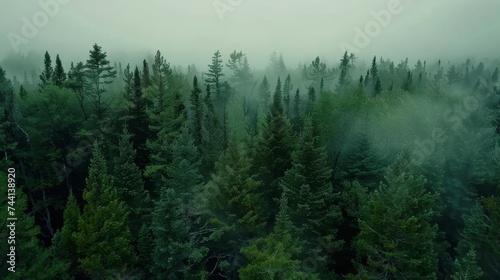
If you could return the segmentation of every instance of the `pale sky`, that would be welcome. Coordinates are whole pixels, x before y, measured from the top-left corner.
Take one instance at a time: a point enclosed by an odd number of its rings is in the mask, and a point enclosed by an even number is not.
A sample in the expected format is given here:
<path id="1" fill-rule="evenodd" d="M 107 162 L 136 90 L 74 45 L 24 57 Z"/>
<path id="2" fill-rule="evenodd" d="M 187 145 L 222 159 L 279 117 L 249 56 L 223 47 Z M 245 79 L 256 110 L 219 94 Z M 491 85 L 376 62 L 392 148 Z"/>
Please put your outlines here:
<path id="1" fill-rule="evenodd" d="M 38 21 L 42 23 L 44 10 L 40 3 L 57 3 L 58 8 L 48 19 L 45 26 L 38 27 L 34 36 L 19 44 L 20 53 L 34 52 L 41 55 L 47 50 L 52 54 L 59 53 L 65 63 L 69 60 L 84 61 L 94 42 L 103 47 L 110 59 L 131 53 L 145 57 L 159 49 L 168 61 L 175 65 L 187 65 L 195 62 L 202 70 L 209 63 L 213 53 L 219 49 L 225 61 L 233 50 L 242 50 L 247 56 L 252 67 L 265 67 L 273 50 L 283 54 L 287 65 L 295 67 L 299 62 L 308 63 L 318 55 L 326 61 L 337 64 L 342 54 L 341 44 L 346 43 L 354 46 L 355 28 L 363 30 L 375 20 L 373 14 L 388 9 L 388 5 L 396 5 L 399 12 L 392 14 L 386 26 L 377 25 L 380 30 L 364 47 L 360 48 L 359 57 L 368 59 L 375 55 L 391 58 L 396 61 L 408 56 L 410 60 L 439 58 L 444 59 L 471 57 L 498 57 L 500 46 L 500 1 L 496 0 L 426 0 L 311 0 L 305 1 L 287 0 L 57 0 L 0 0 L 0 61 L 15 52 L 8 35 L 23 37 L 23 17 L 33 24 L 33 16 L 38 15 Z M 214 5 L 231 9 L 218 13 Z"/>

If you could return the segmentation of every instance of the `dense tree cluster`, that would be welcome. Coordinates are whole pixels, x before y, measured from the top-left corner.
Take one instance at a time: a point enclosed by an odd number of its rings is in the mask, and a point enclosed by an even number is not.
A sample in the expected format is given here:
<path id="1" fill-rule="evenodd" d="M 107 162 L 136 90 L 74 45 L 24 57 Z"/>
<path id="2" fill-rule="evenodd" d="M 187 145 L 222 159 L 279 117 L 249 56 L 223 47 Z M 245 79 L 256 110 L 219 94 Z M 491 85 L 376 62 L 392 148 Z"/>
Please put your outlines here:
<path id="1" fill-rule="evenodd" d="M 253 70 L 245 53 L 235 51 L 225 60 L 222 53 L 216 50 L 205 73 L 199 72 L 193 64 L 186 69 L 171 66 L 159 50 L 151 61 L 144 59 L 140 65 L 109 61 L 107 53 L 95 43 L 85 60 L 63 68 L 63 57 L 45 52 L 42 71 L 27 68 L 22 82 L 0 67 L 0 180 L 5 183 L 9 166 L 17 169 L 17 272 L 8 273 L 4 254 L 0 272 L 0 279 L 471 279 L 500 279 L 500 112 L 499 71 L 497 65 L 467 60 L 462 63 L 417 61 L 413 68 L 407 59 L 396 64 L 388 58 L 374 57 L 369 68 L 357 65 L 355 56 L 344 52 L 337 65 L 329 65 L 318 58 L 296 68 L 287 67 L 282 55 L 273 54 L 267 70 Z M 7 227 L 3 224 L 0 239 L 7 240 Z M 6 206 L 0 213 L 5 222 Z M 3 195 L 0 199 L 5 206 L 8 199 Z"/>

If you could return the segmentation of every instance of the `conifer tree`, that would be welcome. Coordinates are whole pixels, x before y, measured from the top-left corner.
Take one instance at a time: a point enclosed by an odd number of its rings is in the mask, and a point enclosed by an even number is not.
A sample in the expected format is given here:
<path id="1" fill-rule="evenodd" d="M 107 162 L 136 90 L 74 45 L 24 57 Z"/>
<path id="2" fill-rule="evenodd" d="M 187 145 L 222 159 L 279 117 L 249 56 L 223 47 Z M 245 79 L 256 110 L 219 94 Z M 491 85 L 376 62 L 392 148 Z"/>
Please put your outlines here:
<path id="1" fill-rule="evenodd" d="M 242 248 L 241 253 L 250 261 L 247 265 L 239 270 L 239 275 L 241 280 L 260 279 L 319 279 L 315 274 L 303 271 L 298 257 L 301 251 L 301 245 L 297 235 L 298 231 L 290 220 L 288 204 L 286 196 L 282 195 L 280 199 L 280 210 L 276 217 L 276 222 L 271 234 L 266 237 L 258 238 L 247 247 Z"/>
<path id="2" fill-rule="evenodd" d="M 61 87 L 65 84 L 66 78 L 66 74 L 65 72 L 58 54 L 57 54 L 56 58 L 56 62 L 52 77 L 52 81 L 56 86 Z"/>
<path id="3" fill-rule="evenodd" d="M 151 78 L 150 73 L 149 66 L 146 60 L 143 60 L 143 68 L 141 80 L 142 80 L 142 86 L 144 89 L 150 86 L 151 84 Z"/>
<path id="4" fill-rule="evenodd" d="M 289 122 L 286 118 L 283 111 L 281 85 L 280 79 L 278 78 L 276 89 L 273 98 L 273 102 L 266 116 L 258 144 L 257 149 L 255 166 L 258 167 L 259 179 L 263 181 L 262 188 L 264 199 L 268 206 L 268 213 L 271 220 L 274 218 L 278 211 L 277 199 L 281 196 L 281 191 L 278 183 L 280 179 L 291 166 L 291 152 L 293 149 L 293 142 L 291 141 L 292 133 L 291 126 Z"/>
<path id="5" fill-rule="evenodd" d="M 145 190 L 144 185 L 139 167 L 135 164 L 136 152 L 131 141 L 132 135 L 129 134 L 125 126 L 118 142 L 118 153 L 113 162 L 113 180 L 120 199 L 124 203 L 129 214 L 127 221 L 127 224 L 134 239 L 137 240 L 141 228 L 143 224 L 148 222 L 148 215 L 150 210 L 150 201 L 148 192 Z"/>
<path id="6" fill-rule="evenodd" d="M 51 82 L 52 80 L 53 69 L 50 55 L 49 54 L 47 50 L 44 56 L 44 69 L 39 77 L 40 77 L 41 82 L 40 86 L 42 86 L 46 84 Z"/>
<path id="7" fill-rule="evenodd" d="M 133 148 L 137 150 L 137 153 L 135 161 L 138 167 L 143 171 L 149 160 L 149 152 L 146 146 L 147 138 L 149 134 L 149 129 L 148 125 L 149 121 L 146 109 L 147 103 L 146 99 L 144 95 L 138 68 L 136 67 L 134 71 L 133 86 L 133 94 L 130 98 L 129 117 L 127 122 L 128 128 L 132 135 Z"/>
<path id="8" fill-rule="evenodd" d="M 378 72 L 376 57 L 375 55 L 372 61 L 372 65 L 370 69 L 371 79 L 373 81 L 377 81 L 378 77 L 379 79 Z"/>
<path id="9" fill-rule="evenodd" d="M 332 171 L 327 162 L 327 155 L 325 149 L 319 146 L 319 141 L 317 133 L 314 130 L 311 118 L 306 118 L 302 132 L 297 145 L 297 149 L 292 155 L 293 163 L 292 167 L 286 172 L 281 182 L 283 190 L 289 200 L 291 205 L 297 205 L 289 211 L 293 223 L 302 230 L 305 241 L 305 247 L 306 251 L 304 256 L 314 256 L 319 263 L 318 269 L 326 270 L 327 254 L 332 252 L 335 248 L 328 248 L 331 252 L 326 252 L 319 244 L 327 243 L 337 247 L 341 244 L 336 240 L 336 230 L 341 221 L 341 216 L 340 209 L 334 203 L 334 195 L 331 180 Z"/>
<path id="10" fill-rule="evenodd" d="M 437 227 L 430 222 L 433 217 L 432 205 L 436 202 L 436 195 L 427 192 L 424 187 L 425 177 L 416 175 L 412 172 L 413 168 L 404 154 L 398 157 L 389 169 L 386 178 L 387 184 L 381 183 L 380 187 L 370 195 L 366 204 L 360 212 L 360 233 L 357 238 L 356 244 L 358 261 L 362 261 L 358 270 L 361 276 L 365 274 L 375 278 L 382 277 L 394 279 L 404 278 L 419 279 L 436 279 L 437 267 L 437 255 L 434 250 L 434 244 L 437 233 Z"/>
<path id="11" fill-rule="evenodd" d="M 126 222 L 127 214 L 125 207 L 118 197 L 117 191 L 113 181 L 110 175 L 108 175 L 106 163 L 100 149 L 96 144 L 94 148 L 89 173 L 83 195 L 86 204 L 78 222 L 79 231 L 75 233 L 75 239 L 79 256 L 81 269 L 90 277 L 97 278 L 125 277 L 129 274 L 136 261 L 131 244 L 131 235 Z"/>
<path id="12" fill-rule="evenodd" d="M 270 90 L 270 86 L 266 76 L 265 75 L 259 87 L 259 95 L 260 103 L 262 106 L 263 111 L 267 111 L 269 107 L 271 96 Z"/>
<path id="13" fill-rule="evenodd" d="M 351 67 L 350 61 L 350 57 L 348 55 L 346 50 L 340 62 L 340 66 L 339 66 L 341 71 L 337 88 L 337 91 L 341 92 L 349 82 L 348 72 Z M 362 82 L 362 80 L 359 81 Z"/>
<path id="14" fill-rule="evenodd" d="M 78 223 L 81 214 L 80 209 L 72 192 L 70 194 L 67 201 L 63 216 L 64 222 L 61 231 L 57 233 L 54 238 L 53 244 L 57 250 L 58 257 L 64 262 L 69 263 L 69 270 L 70 274 L 75 275 L 79 273 L 78 268 L 78 255 L 74 233 L 78 232 Z"/>
<path id="15" fill-rule="evenodd" d="M 208 205 L 210 205 L 210 211 L 211 223 L 215 225 L 216 230 L 214 233 L 219 237 L 210 248 L 220 258 L 220 262 L 227 263 L 222 270 L 224 275 L 231 277 L 237 277 L 237 270 L 241 264 L 241 256 L 239 252 L 243 245 L 250 241 L 254 237 L 262 235 L 266 227 L 266 222 L 264 212 L 265 206 L 259 192 L 260 183 L 251 172 L 251 165 L 247 158 L 245 151 L 235 141 L 231 141 L 228 148 L 217 163 L 216 174 L 208 185 L 209 193 Z"/>
<path id="16" fill-rule="evenodd" d="M 79 103 L 80 108 L 84 117 L 84 120 L 87 120 L 88 116 L 86 110 L 86 101 L 85 96 L 86 98 L 85 90 L 88 83 L 85 77 L 84 69 L 84 65 L 82 62 L 78 62 L 75 67 L 72 65 L 68 73 L 67 86 L 69 88 L 74 92 Z"/>
<path id="17" fill-rule="evenodd" d="M 382 86 L 381 83 L 380 78 L 377 78 L 375 85 L 374 90 L 375 95 L 379 95 L 380 94 L 382 90 Z"/>
<path id="18" fill-rule="evenodd" d="M 89 51 L 89 58 L 86 62 L 84 69 L 85 78 L 88 80 L 87 89 L 87 95 L 90 100 L 90 106 L 95 114 L 96 122 L 102 122 L 106 116 L 111 102 L 111 98 L 105 98 L 104 93 L 107 92 L 106 86 L 112 83 L 112 79 L 116 77 L 117 72 L 106 58 L 107 56 L 106 52 L 102 52 L 102 48 L 96 44 L 94 44 L 92 50 Z"/>
<path id="19" fill-rule="evenodd" d="M 285 112 L 288 119 L 291 119 L 291 110 L 290 106 L 291 98 L 291 93 L 293 89 L 293 85 L 291 83 L 291 78 L 289 74 L 288 74 L 285 80 L 283 91 L 283 95 L 284 105 Z"/>
<path id="20" fill-rule="evenodd" d="M 191 103 L 192 117 L 193 129 L 193 133 L 194 143 L 200 151 L 203 140 L 203 101 L 201 95 L 202 92 L 198 84 L 198 80 L 197 76 L 194 76 L 193 81 L 193 87 L 190 98 Z"/>

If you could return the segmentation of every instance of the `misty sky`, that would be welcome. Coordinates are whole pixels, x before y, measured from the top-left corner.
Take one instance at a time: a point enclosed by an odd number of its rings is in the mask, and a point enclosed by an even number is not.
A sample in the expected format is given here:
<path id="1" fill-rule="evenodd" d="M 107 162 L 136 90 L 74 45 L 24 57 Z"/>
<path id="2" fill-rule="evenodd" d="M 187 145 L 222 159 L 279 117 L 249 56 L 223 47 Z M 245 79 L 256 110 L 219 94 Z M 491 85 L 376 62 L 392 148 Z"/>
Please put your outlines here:
<path id="1" fill-rule="evenodd" d="M 341 43 L 354 45 L 355 27 L 364 30 L 368 22 L 374 20 L 372 13 L 387 9 L 387 5 L 392 1 L 400 2 L 400 13 L 393 14 L 388 26 L 380 28 L 380 34 L 374 37 L 366 47 L 362 48 L 358 56 L 362 58 L 369 58 L 375 55 L 389 57 L 397 61 L 407 56 L 413 61 L 419 58 L 429 59 L 436 58 L 448 59 L 470 57 L 480 58 L 498 56 L 500 48 L 500 0 L 443 0 L 439 1 L 397 0 L 310 0 L 306 1 L 286 0 L 147 0 L 143 1 L 121 0 L 66 0 L 68 4 L 60 4 L 60 10 L 25 44 L 21 44 L 19 48 L 24 54 L 28 51 L 42 53 L 46 50 L 53 54 L 59 53 L 64 62 L 85 60 L 93 43 L 98 43 L 108 54 L 111 61 L 122 55 L 133 54 L 140 56 L 152 55 L 159 49 L 168 61 L 175 65 L 184 65 L 195 63 L 202 69 L 208 64 L 213 53 L 220 48 L 225 61 L 232 50 L 243 50 L 247 55 L 251 66 L 259 68 L 268 64 L 270 54 L 274 51 L 282 52 L 287 65 L 295 67 L 300 62 L 309 62 L 319 55 L 325 60 L 337 64 L 342 52 Z M 9 32 L 22 36 L 23 16 L 32 21 L 34 14 L 43 10 L 38 1 L 0 0 L 0 61 L 14 52 L 8 37 Z M 231 11 L 224 12 L 221 18 L 214 7 L 214 2 L 229 5 L 236 3 Z"/>

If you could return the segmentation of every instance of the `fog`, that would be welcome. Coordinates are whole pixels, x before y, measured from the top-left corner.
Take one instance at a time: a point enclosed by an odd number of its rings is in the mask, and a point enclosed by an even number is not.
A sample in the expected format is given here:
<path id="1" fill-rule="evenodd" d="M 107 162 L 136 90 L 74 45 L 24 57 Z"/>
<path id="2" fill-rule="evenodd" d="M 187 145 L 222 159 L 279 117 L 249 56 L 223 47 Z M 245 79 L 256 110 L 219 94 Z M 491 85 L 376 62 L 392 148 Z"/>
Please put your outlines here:
<path id="1" fill-rule="evenodd" d="M 310 1 L 282 0 L 270 1 L 260 0 L 246 1 L 234 0 L 136 1 L 124 0 L 97 1 L 53 0 L 25 1 L 3 0 L 0 4 L 1 17 L 0 32 L 0 61 L 17 53 L 40 57 L 46 50 L 60 54 L 63 62 L 84 60 L 93 43 L 98 43 L 109 55 L 111 62 L 121 56 L 142 57 L 160 50 L 173 65 L 186 65 L 194 63 L 203 70 L 210 61 L 211 56 L 218 48 L 225 57 L 234 50 L 244 50 L 252 67 L 259 68 L 266 66 L 273 51 L 283 54 L 286 65 L 294 67 L 301 63 L 308 63 L 317 55 L 327 62 L 337 64 L 343 52 L 342 43 L 355 46 L 356 28 L 364 30 L 374 18 L 374 14 L 389 10 L 388 6 L 393 5 L 395 11 L 381 28 L 357 54 L 362 59 L 368 59 L 376 55 L 390 58 L 396 61 L 408 57 L 412 59 L 450 59 L 467 57 L 480 59 L 496 55 L 498 50 L 500 22 L 500 2 L 487 0 L 473 1 L 418 1 L 404 0 L 348 1 L 316 0 Z M 30 39 L 23 35 L 24 18 L 33 23 L 33 17 L 44 11 L 44 2 L 50 12 L 45 23 L 42 15 L 38 19 L 41 23 Z M 17 44 L 13 37 L 17 35 L 27 40 Z"/>

